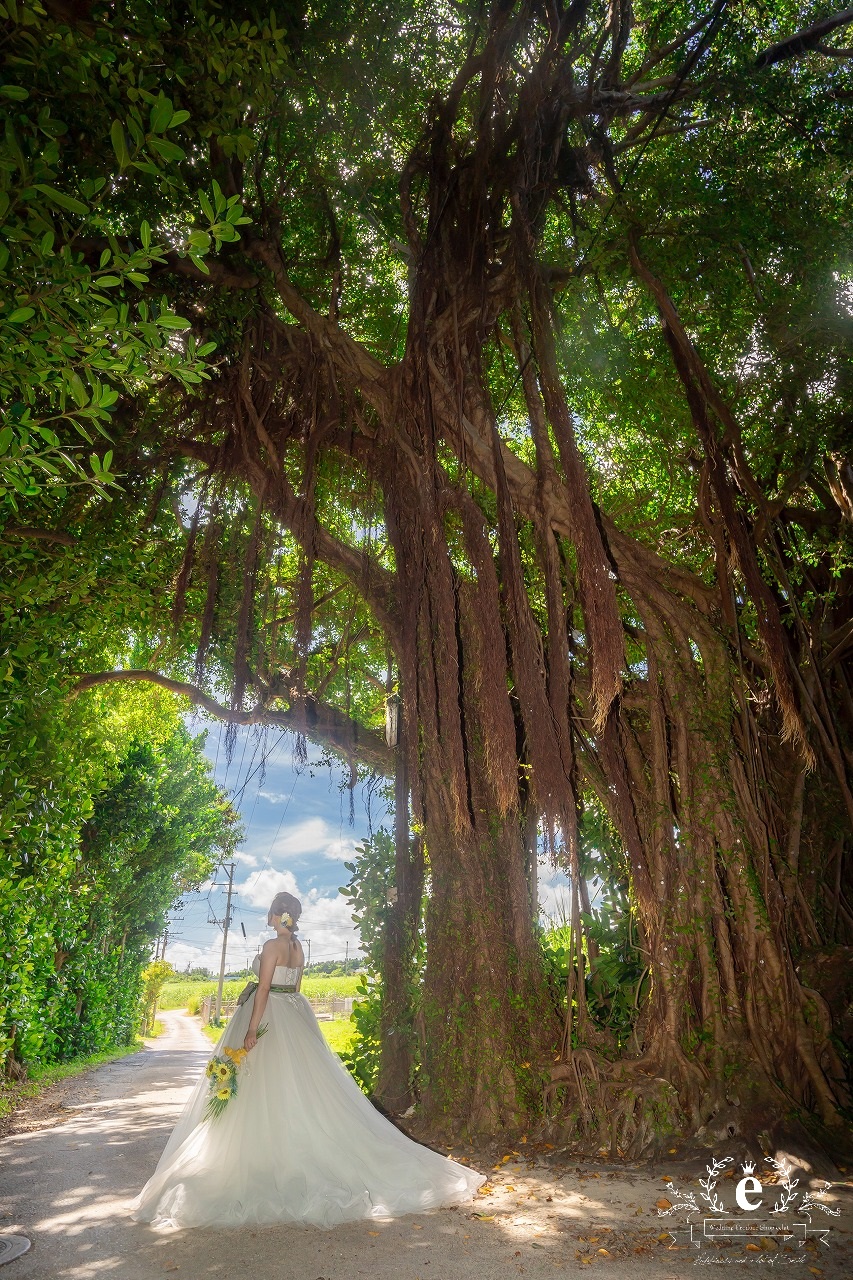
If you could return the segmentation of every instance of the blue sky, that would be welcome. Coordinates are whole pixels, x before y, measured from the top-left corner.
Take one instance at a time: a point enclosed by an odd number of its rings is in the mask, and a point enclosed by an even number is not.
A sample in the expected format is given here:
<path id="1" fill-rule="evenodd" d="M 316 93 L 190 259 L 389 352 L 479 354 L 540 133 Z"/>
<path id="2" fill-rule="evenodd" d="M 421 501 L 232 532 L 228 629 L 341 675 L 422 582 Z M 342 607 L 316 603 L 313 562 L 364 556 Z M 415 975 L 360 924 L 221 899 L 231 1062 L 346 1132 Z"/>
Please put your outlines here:
<path id="1" fill-rule="evenodd" d="M 343 863 L 351 859 L 356 844 L 379 826 L 391 824 L 380 790 L 358 783 L 353 794 L 353 821 L 351 826 L 348 773 L 339 763 L 321 764 L 319 752 L 310 748 L 308 764 L 300 768 L 293 759 L 294 736 L 276 731 L 239 728 L 230 767 L 226 761 L 224 725 L 196 718 L 187 722 L 193 734 L 208 730 L 205 754 L 214 766 L 215 780 L 229 792 L 241 815 L 246 832 L 236 859 L 233 923 L 228 945 L 227 968 L 243 968 L 262 942 L 272 935 L 265 922 L 270 900 L 282 889 L 295 894 L 304 904 L 299 932 L 306 950 L 310 939 L 312 961 L 345 957 L 357 955 L 359 942 L 345 898 L 338 892 L 349 876 Z M 222 873 L 184 901 L 183 909 L 173 914 L 166 958 L 178 969 L 200 964 L 218 972 L 222 941 L 221 929 L 207 921 L 209 916 L 224 917 L 226 896 Z M 263 756 L 266 776 L 259 766 Z"/>
<path id="2" fill-rule="evenodd" d="M 310 940 L 311 960 L 357 958 L 360 942 L 345 898 L 338 889 L 349 878 L 343 862 L 351 860 L 355 846 L 374 829 L 392 826 L 380 789 L 358 782 L 353 794 L 353 821 L 351 826 L 347 770 L 339 763 L 323 764 L 318 751 L 309 747 L 309 764 L 300 768 L 293 759 L 294 736 L 271 729 L 239 728 L 230 767 L 226 761 L 224 725 L 199 716 L 188 718 L 188 728 L 195 734 L 208 730 L 205 753 L 214 768 L 215 780 L 228 791 L 241 814 L 246 833 L 236 859 L 233 925 L 229 935 L 226 970 L 243 969 L 272 932 L 265 925 L 270 900 L 282 889 L 295 894 L 304 904 L 299 932 L 307 953 Z M 223 932 L 208 917 L 224 918 L 226 895 L 221 874 L 185 900 L 183 908 L 173 914 L 166 957 L 177 969 L 200 965 L 218 972 Z M 539 895 L 542 912 L 547 918 L 568 914 L 567 877 L 544 864 L 540 866 Z"/>

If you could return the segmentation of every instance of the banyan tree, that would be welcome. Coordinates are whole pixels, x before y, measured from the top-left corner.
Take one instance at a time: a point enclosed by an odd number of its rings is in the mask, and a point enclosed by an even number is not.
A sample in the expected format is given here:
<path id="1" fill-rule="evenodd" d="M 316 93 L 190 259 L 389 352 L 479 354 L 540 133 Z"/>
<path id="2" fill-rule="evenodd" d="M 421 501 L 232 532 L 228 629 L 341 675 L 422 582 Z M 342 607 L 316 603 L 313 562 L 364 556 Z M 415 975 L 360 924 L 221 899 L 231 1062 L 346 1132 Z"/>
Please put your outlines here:
<path id="1" fill-rule="evenodd" d="M 412 1049 L 421 1044 L 420 1108 L 482 1131 L 519 1123 L 541 1104 L 577 1135 L 627 1153 L 668 1129 L 754 1132 L 807 1119 L 831 1142 L 850 1103 L 840 1005 L 818 977 L 849 952 L 853 737 L 849 419 L 849 193 L 840 114 L 850 91 L 832 29 L 812 39 L 806 7 L 754 5 L 501 0 L 490 3 L 369 6 L 350 23 L 332 10 L 298 45 L 273 106 L 245 109 L 246 153 L 209 139 L 208 159 L 225 198 L 238 195 L 249 222 L 209 270 L 167 262 L 153 282 L 217 349 L 212 379 L 192 395 L 170 393 L 120 410 L 115 431 L 118 470 L 154 477 L 141 523 L 172 500 L 185 531 L 185 555 L 169 591 L 172 629 L 144 670 L 89 674 L 83 685 L 130 675 L 172 684 L 232 724 L 279 724 L 333 747 L 353 768 L 395 777 L 397 890 L 386 941 L 381 1099 L 401 1110 L 409 1098 Z M 602 837 L 598 871 L 626 885 L 644 981 L 629 1047 L 614 1054 L 585 1004 L 597 947 L 584 934 L 589 892 L 580 866 L 593 824 Z M 564 1026 L 544 972 L 536 926 L 535 865 L 542 847 L 570 873 L 573 953 Z M 412 1007 L 413 942 L 425 893 L 426 971 Z M 174 83 L 172 99 L 192 111 L 193 85 Z"/>

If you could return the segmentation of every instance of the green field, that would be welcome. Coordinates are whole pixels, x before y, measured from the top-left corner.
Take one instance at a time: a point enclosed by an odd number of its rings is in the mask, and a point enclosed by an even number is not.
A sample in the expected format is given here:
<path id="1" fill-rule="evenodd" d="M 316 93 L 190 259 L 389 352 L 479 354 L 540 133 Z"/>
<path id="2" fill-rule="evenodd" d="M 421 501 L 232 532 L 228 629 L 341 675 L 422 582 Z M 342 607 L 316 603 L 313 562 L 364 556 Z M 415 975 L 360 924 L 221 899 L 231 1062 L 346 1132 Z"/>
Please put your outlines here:
<path id="1" fill-rule="evenodd" d="M 160 1009 L 186 1008 L 195 1015 L 204 996 L 215 993 L 218 985 L 214 980 L 207 981 L 177 980 L 164 985 L 158 1004 Z M 328 998 L 355 996 L 361 979 L 357 974 L 332 977 L 304 977 L 301 990 L 309 998 Z M 223 1000 L 234 1000 L 245 985 L 245 980 L 225 981 L 223 989 Z"/>
<path id="2" fill-rule="evenodd" d="M 320 1020 L 319 1025 L 330 1048 L 337 1053 L 345 1052 L 350 1048 L 355 1036 L 355 1027 L 350 1018 L 341 1018 L 330 1021 Z M 222 1033 L 223 1027 L 203 1026 L 202 1030 L 214 1045 Z"/>

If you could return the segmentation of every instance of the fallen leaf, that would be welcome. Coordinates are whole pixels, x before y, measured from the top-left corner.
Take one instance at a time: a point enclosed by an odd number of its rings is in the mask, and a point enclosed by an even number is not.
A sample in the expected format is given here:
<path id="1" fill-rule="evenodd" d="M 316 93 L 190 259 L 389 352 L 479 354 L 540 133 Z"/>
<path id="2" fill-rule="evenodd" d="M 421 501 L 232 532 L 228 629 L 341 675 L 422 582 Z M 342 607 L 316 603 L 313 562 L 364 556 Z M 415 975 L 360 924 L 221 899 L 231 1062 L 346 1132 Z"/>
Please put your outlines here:
<path id="1" fill-rule="evenodd" d="M 550 1150 L 551 1150 L 555 1149 L 553 1144 L 548 1143 L 544 1143 L 543 1145 L 545 1149 Z"/>
<path id="2" fill-rule="evenodd" d="M 677 1148 L 671 1148 L 673 1149 L 669 1149 L 668 1153 L 670 1154 L 674 1154 L 677 1152 Z"/>
<path id="3" fill-rule="evenodd" d="M 767 1250 L 772 1250 L 777 1247 L 774 1241 L 766 1237 L 760 1237 L 759 1242 L 762 1247 Z"/>
<path id="4" fill-rule="evenodd" d="M 424 1228 L 419 1224 L 412 1224 L 412 1229 L 418 1230 L 422 1230 Z"/>
<path id="5" fill-rule="evenodd" d="M 519 1140 L 521 1144 L 525 1144 L 529 1141 L 527 1135 L 523 1135 Z"/>
<path id="6" fill-rule="evenodd" d="M 823 1274 L 822 1270 L 812 1267 L 808 1267 L 808 1271 L 817 1276 L 822 1276 Z"/>
<path id="7" fill-rule="evenodd" d="M 496 1215 L 486 1215 L 478 1213 L 474 1213 L 472 1216 L 478 1220 L 487 1222 L 494 1221 Z"/>
<path id="8" fill-rule="evenodd" d="M 609 1258 L 613 1256 L 609 1250 L 603 1247 L 598 1249 L 598 1254 Z"/>
<path id="9" fill-rule="evenodd" d="M 667 1175 L 663 1175 L 661 1180 L 667 1183 L 671 1183 L 673 1181 L 672 1180 L 671 1176 Z"/>
<path id="10" fill-rule="evenodd" d="M 513 1192 L 517 1189 L 512 1185 L 505 1185 L 504 1190 L 508 1192 Z"/>
<path id="11" fill-rule="evenodd" d="M 633 1216 L 641 1216 L 644 1212 L 642 1208 L 637 1208 Z"/>
<path id="12" fill-rule="evenodd" d="M 655 1237 L 658 1242 L 664 1243 L 670 1239 L 670 1232 L 663 1232 Z"/>
<path id="13" fill-rule="evenodd" d="M 755 1252 L 761 1252 L 761 1246 L 753 1243 L 747 1243 L 745 1246 L 746 1251 Z"/>
<path id="14" fill-rule="evenodd" d="M 600 1238 L 598 1235 L 594 1237 L 589 1237 L 587 1238 L 589 1243 L 597 1243 Z"/>
<path id="15" fill-rule="evenodd" d="M 657 1208 L 661 1210 L 667 1210 L 672 1208 L 672 1203 L 667 1198 L 663 1197 L 655 1202 Z"/>
<path id="16" fill-rule="evenodd" d="M 378 1237 L 381 1233 L 377 1231 L 367 1231 L 370 1236 Z"/>

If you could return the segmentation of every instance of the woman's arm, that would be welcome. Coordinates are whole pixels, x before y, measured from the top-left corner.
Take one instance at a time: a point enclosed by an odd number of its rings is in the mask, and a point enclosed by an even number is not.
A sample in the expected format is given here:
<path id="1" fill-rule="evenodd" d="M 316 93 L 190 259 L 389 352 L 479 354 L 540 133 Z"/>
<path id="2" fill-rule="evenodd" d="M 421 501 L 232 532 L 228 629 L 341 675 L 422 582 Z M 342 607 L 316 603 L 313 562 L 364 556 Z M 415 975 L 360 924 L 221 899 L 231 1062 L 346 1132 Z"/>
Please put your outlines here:
<path id="1" fill-rule="evenodd" d="M 277 961 L 277 947 L 273 939 L 264 944 L 261 954 L 258 979 L 258 987 L 255 993 L 253 1009 L 248 1030 L 244 1039 L 244 1047 L 247 1051 L 252 1049 L 257 1042 L 257 1029 L 266 1006 Z"/>

